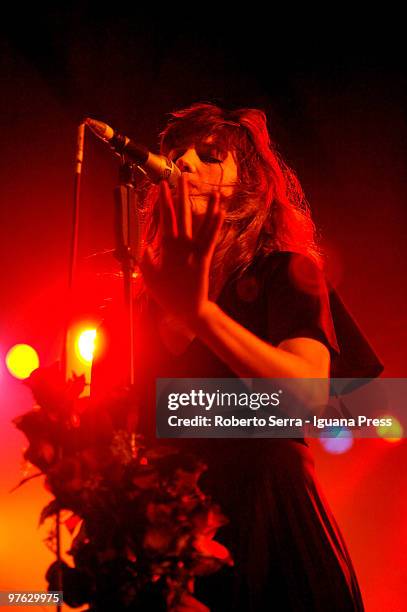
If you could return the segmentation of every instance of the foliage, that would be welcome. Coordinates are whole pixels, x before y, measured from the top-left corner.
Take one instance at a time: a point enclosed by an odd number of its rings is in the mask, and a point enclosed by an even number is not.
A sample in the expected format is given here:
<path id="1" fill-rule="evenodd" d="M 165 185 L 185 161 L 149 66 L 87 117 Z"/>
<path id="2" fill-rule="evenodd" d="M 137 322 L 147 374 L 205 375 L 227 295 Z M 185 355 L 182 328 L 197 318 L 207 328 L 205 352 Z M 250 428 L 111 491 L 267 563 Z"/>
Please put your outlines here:
<path id="1" fill-rule="evenodd" d="M 91 612 L 146 610 L 174 610 L 184 595 L 192 590 L 194 577 L 212 573 L 226 564 L 233 565 L 228 549 L 213 540 L 219 527 L 227 522 L 219 508 L 199 487 L 198 481 L 206 466 L 196 457 L 179 452 L 174 446 L 147 445 L 143 437 L 134 433 L 135 414 L 134 401 L 129 393 L 121 393 L 103 403 L 94 404 L 90 398 L 79 398 L 85 386 L 84 378 L 75 376 L 66 382 L 57 365 L 36 370 L 27 381 L 37 402 L 32 410 L 15 419 L 15 425 L 28 437 L 29 445 L 24 456 L 45 475 L 45 484 L 54 498 L 41 512 L 40 523 L 64 511 L 71 511 L 66 526 L 74 536 L 68 554 L 73 562 L 55 561 L 46 574 L 50 590 L 57 590 L 62 581 L 65 602 L 73 608 L 87 603 Z"/>

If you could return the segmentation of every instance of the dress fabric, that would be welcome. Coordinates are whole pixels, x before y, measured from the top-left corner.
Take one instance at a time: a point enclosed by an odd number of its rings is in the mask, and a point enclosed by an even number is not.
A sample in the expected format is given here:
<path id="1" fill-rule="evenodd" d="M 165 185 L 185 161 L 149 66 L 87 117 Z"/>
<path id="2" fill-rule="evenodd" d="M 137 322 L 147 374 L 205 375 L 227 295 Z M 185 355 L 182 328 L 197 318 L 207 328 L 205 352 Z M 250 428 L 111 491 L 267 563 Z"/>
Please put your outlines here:
<path id="1" fill-rule="evenodd" d="M 260 612 L 264 611 L 305 612 L 363 611 L 364 607 L 353 566 L 340 531 L 316 480 L 311 454 L 304 439 L 182 439 L 173 441 L 181 450 L 199 455 L 209 467 L 200 481 L 203 489 L 210 494 L 229 519 L 229 524 L 219 530 L 215 539 L 229 547 L 236 565 L 196 581 L 196 597 L 214 612 Z M 358 348 L 351 353 L 356 377 L 358 365 L 364 374 L 376 376 L 382 366 L 338 298 L 335 303 L 338 320 L 346 319 L 348 326 L 335 329 L 330 304 L 332 297 L 317 266 L 301 254 L 282 252 L 272 254 L 254 262 L 241 278 L 231 278 L 224 287 L 217 301 L 222 310 L 253 333 L 276 346 L 286 338 L 309 337 L 322 342 L 331 353 L 331 371 L 352 373 L 341 353 L 348 354 L 347 343 Z M 141 315 L 136 336 L 137 349 L 136 379 L 139 383 L 140 403 L 147 407 L 143 428 L 148 437 L 154 438 L 155 378 L 234 378 L 233 372 L 198 339 L 194 339 L 181 355 L 175 356 L 164 345 L 154 311 L 151 307 Z M 107 359 L 94 365 L 92 384 L 112 378 Z M 117 332 L 110 346 L 111 359 L 118 360 L 114 347 L 121 345 Z M 105 331 L 109 337 L 111 325 L 107 321 Z"/>

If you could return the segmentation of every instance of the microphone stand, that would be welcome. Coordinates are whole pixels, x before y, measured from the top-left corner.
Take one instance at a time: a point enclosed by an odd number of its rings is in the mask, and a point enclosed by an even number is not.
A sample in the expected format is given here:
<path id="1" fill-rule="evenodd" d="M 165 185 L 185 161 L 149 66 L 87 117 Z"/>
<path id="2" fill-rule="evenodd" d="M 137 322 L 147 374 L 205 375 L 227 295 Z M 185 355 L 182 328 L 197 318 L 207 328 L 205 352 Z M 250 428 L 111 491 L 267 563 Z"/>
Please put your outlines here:
<path id="1" fill-rule="evenodd" d="M 143 173 L 143 169 L 134 164 L 127 162 L 124 155 L 120 155 L 119 182 L 114 191 L 115 209 L 115 239 L 116 243 L 115 256 L 120 262 L 123 274 L 124 296 L 126 312 L 129 349 L 128 372 L 128 380 L 129 390 L 133 388 L 135 380 L 135 357 L 134 324 L 133 318 L 134 310 L 132 295 L 132 281 L 136 265 L 141 257 L 144 220 L 144 211 L 140 204 L 135 185 L 135 172 L 137 167 Z M 78 239 L 80 196 L 80 188 L 84 146 L 84 132 L 85 126 L 83 122 L 78 129 L 78 134 L 75 173 L 73 218 L 70 251 L 68 284 L 69 302 L 72 298 L 78 250 Z M 61 545 L 61 514 L 59 509 L 56 513 L 56 532 L 57 590 L 63 592 Z M 65 324 L 61 361 L 62 371 L 67 375 L 68 329 L 69 325 L 67 317 Z M 61 446 L 57 451 L 59 458 L 63 457 Z M 57 612 L 61 612 L 62 604 L 58 603 L 56 607 Z M 136 432 L 130 432 L 134 438 Z"/>
<path id="2" fill-rule="evenodd" d="M 135 368 L 134 315 L 134 306 L 132 296 L 132 281 L 136 264 L 139 260 L 141 255 L 143 218 L 135 185 L 135 165 L 127 161 L 122 155 L 119 171 L 119 183 L 114 190 L 115 208 L 115 233 L 116 243 L 115 256 L 121 264 L 123 276 L 124 300 L 126 309 L 128 348 L 128 378 L 129 388 L 133 387 L 135 380 L 134 366 Z"/>
<path id="3" fill-rule="evenodd" d="M 75 166 L 74 193 L 72 228 L 69 261 L 68 284 L 68 313 L 71 309 L 76 267 L 77 262 L 78 248 L 79 221 L 80 203 L 80 190 L 84 149 L 85 127 L 85 123 L 81 123 L 78 127 Z M 62 566 L 61 545 L 61 511 L 58 509 L 56 513 L 55 526 L 57 571 L 56 573 L 57 591 L 62 592 L 63 588 Z M 69 314 L 66 315 L 63 336 L 63 342 L 61 358 L 61 369 L 65 376 L 68 376 L 67 368 L 69 321 Z M 55 449 L 59 460 L 62 458 L 62 445 Z M 62 612 L 62 605 L 59 601 L 56 607 L 57 612 Z"/>

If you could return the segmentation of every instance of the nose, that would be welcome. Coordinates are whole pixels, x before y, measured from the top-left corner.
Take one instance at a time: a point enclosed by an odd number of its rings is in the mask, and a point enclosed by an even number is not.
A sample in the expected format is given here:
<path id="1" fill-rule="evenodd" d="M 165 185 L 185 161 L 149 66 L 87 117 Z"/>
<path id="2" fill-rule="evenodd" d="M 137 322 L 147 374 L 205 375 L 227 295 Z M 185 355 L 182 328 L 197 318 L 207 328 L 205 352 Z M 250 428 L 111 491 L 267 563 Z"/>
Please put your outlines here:
<path id="1" fill-rule="evenodd" d="M 189 148 L 176 160 L 176 164 L 182 172 L 192 173 L 196 172 L 198 158 L 194 148 Z"/>

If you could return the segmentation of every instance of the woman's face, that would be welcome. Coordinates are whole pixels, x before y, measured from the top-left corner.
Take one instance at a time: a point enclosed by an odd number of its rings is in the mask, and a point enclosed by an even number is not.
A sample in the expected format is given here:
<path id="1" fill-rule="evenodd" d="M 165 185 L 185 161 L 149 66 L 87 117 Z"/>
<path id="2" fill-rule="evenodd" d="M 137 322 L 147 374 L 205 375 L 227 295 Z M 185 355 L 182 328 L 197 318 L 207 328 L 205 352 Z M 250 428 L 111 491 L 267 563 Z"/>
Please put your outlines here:
<path id="1" fill-rule="evenodd" d="M 206 212 L 209 194 L 215 191 L 219 191 L 223 197 L 229 197 L 233 195 L 238 178 L 238 168 L 234 152 L 226 149 L 213 134 L 194 143 L 172 149 L 169 154 L 169 158 L 174 161 L 181 171 L 187 175 L 192 211 L 194 215 L 202 215 Z"/>

